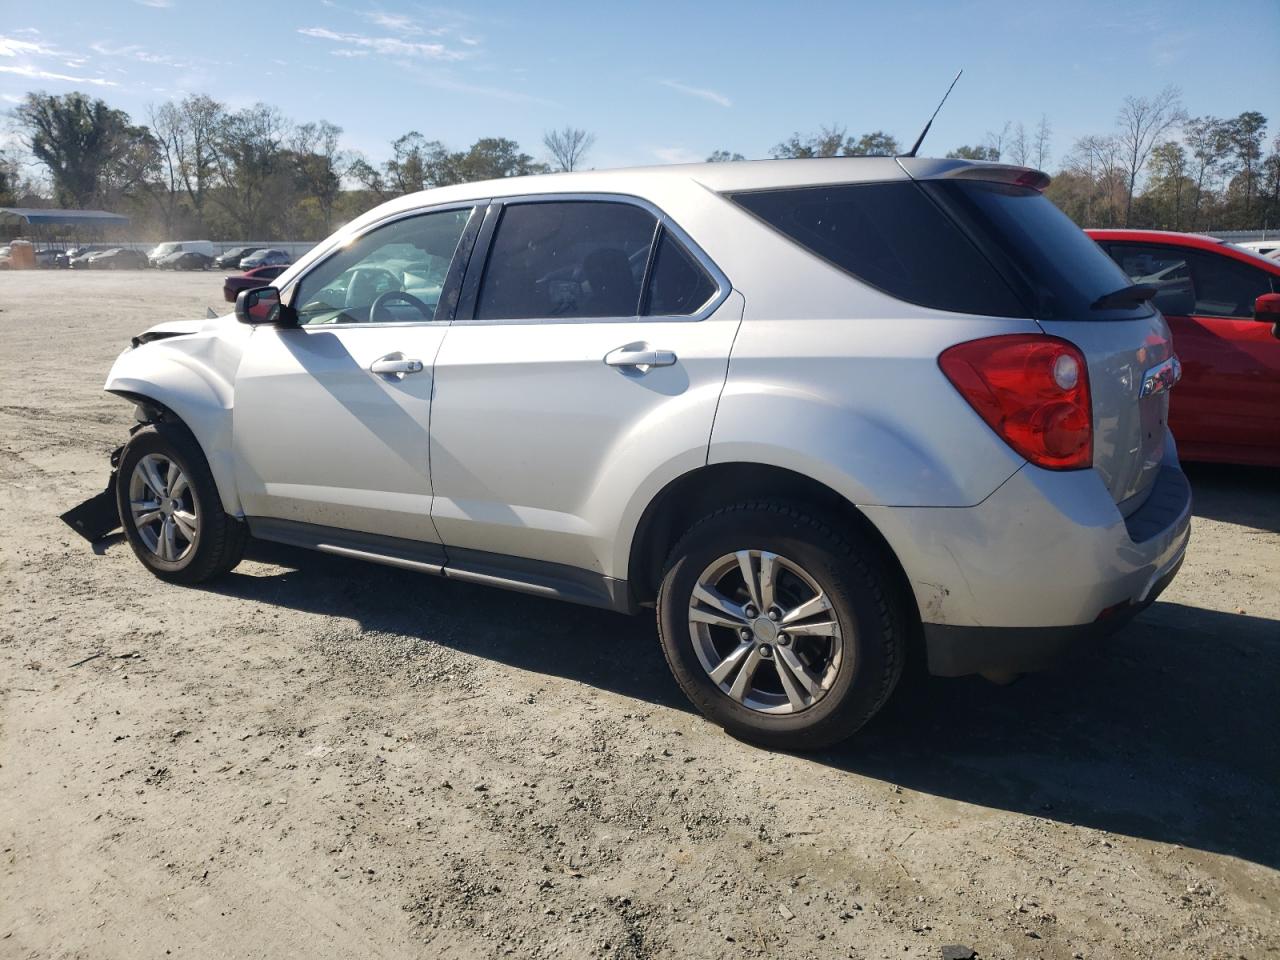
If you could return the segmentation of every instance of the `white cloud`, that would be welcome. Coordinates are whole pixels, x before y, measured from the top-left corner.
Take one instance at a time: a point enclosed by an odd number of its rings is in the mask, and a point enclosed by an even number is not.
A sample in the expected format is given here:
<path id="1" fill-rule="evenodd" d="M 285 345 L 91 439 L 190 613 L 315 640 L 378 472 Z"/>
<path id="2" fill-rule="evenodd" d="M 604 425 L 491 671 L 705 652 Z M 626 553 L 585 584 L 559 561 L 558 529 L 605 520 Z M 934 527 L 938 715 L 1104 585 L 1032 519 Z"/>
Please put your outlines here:
<path id="1" fill-rule="evenodd" d="M 297 30 L 300 34 L 345 45 L 346 49 L 364 49 L 387 56 L 409 57 L 443 61 L 455 61 L 465 59 L 468 55 L 463 52 L 450 49 L 441 43 L 408 41 L 390 37 L 375 37 L 358 34 L 341 33 L 318 27 L 308 27 Z"/>
<path id="2" fill-rule="evenodd" d="M 701 162 L 704 157 L 687 148 L 679 146 L 652 148 L 652 154 L 664 163 L 672 164 L 693 163 Z"/>
<path id="3" fill-rule="evenodd" d="M 732 101 L 725 95 L 713 90 L 689 86 L 669 79 L 658 81 L 663 85 L 686 95 L 706 100 L 722 107 L 728 108 L 732 106 Z"/>
<path id="4" fill-rule="evenodd" d="M 102 78 L 80 77 L 46 71 L 27 65 L 21 66 L 0 66 L 0 73 L 7 73 L 32 79 L 58 80 L 76 83 L 85 83 L 98 86 L 118 86 L 115 82 Z"/>
<path id="5" fill-rule="evenodd" d="M 59 55 L 55 49 L 44 44 L 32 41 L 21 40 L 11 37 L 0 35 L 0 56 L 7 57 L 14 57 L 22 55 L 38 55 L 55 56 Z"/>
<path id="6" fill-rule="evenodd" d="M 159 9 L 168 8 L 172 6 L 172 0 L 135 0 L 136 3 L 149 7 Z"/>

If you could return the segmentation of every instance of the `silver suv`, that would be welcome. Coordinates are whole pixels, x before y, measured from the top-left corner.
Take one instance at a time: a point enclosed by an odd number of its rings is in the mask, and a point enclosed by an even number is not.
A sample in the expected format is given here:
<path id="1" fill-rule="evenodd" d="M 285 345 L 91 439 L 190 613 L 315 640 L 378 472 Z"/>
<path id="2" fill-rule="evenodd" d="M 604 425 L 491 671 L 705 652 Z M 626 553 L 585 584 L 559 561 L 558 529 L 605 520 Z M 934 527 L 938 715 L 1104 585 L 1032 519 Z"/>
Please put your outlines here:
<path id="1" fill-rule="evenodd" d="M 1164 320 L 1109 259 L 1042 196 L 1045 175 L 1024 168 L 950 160 L 853 158 L 702 165 L 542 176 L 450 187 L 395 199 L 352 222 L 289 268 L 272 287 L 241 293 L 234 317 L 153 327 L 116 360 L 105 389 L 136 403 L 140 424 L 120 453 L 115 491 L 126 536 L 143 564 L 163 579 L 193 584 L 234 568 L 250 536 L 631 613 L 656 608 L 661 643 L 678 683 L 702 712 L 734 734 L 781 748 L 817 748 L 851 735 L 885 703 L 916 647 L 931 673 L 1001 676 L 1041 667 L 1083 638 L 1113 629 L 1155 599 L 1177 570 L 1188 542 L 1190 497 L 1166 423 L 1168 395 L 1180 372 Z"/>

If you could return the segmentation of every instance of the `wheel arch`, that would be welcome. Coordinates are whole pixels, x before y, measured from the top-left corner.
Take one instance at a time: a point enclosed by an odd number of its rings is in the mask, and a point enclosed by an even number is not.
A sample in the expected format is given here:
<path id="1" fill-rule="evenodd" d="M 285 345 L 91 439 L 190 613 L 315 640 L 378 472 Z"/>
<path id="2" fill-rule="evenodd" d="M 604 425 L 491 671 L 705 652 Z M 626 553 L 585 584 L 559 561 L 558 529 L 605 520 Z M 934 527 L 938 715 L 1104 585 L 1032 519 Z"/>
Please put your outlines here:
<path id="1" fill-rule="evenodd" d="M 661 572 L 671 548 L 689 527 L 711 512 L 726 505 L 751 500 L 776 499 L 809 508 L 839 528 L 851 529 L 876 552 L 904 605 L 913 634 L 918 633 L 919 614 L 907 574 L 885 537 L 857 506 L 829 486 L 793 470 L 769 464 L 750 462 L 731 462 L 706 465 L 670 481 L 646 506 L 632 538 L 628 564 L 628 583 L 636 604 L 652 603 L 656 598 Z"/>
<path id="2" fill-rule="evenodd" d="M 187 355 L 171 349 L 165 340 L 144 345 L 122 355 L 113 367 L 104 386 L 106 391 L 135 403 L 139 422 L 172 422 L 182 425 L 192 436 L 209 464 L 225 512 L 234 517 L 242 516 L 231 452 L 232 401 L 230 385 Z M 173 338 L 177 342 L 187 338 Z"/>

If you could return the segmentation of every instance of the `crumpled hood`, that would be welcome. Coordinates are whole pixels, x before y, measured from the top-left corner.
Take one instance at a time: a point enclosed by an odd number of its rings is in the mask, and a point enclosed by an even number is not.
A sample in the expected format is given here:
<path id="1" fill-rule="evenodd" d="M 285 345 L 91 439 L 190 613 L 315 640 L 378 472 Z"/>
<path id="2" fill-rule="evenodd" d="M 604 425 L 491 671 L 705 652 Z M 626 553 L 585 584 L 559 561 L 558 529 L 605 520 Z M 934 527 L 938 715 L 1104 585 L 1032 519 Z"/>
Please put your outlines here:
<path id="1" fill-rule="evenodd" d="M 234 314 L 223 317 L 214 317 L 186 320 L 175 320 L 163 322 L 149 328 L 133 338 L 133 347 L 157 340 L 209 331 L 215 331 L 227 323 L 235 323 Z"/>

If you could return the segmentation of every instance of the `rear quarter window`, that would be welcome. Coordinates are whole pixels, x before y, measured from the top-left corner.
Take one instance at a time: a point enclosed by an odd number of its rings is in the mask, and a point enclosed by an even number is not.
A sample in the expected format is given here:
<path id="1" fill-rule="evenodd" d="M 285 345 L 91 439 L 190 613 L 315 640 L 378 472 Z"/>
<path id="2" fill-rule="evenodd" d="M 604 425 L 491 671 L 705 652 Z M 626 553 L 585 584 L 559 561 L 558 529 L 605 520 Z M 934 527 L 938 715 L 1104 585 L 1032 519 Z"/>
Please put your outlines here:
<path id="1" fill-rule="evenodd" d="M 937 309 L 968 314 L 1014 317 L 1028 317 L 1028 309 L 980 250 L 915 182 L 850 184 L 738 193 L 730 198 L 776 230 L 839 269 L 897 299 Z"/>

